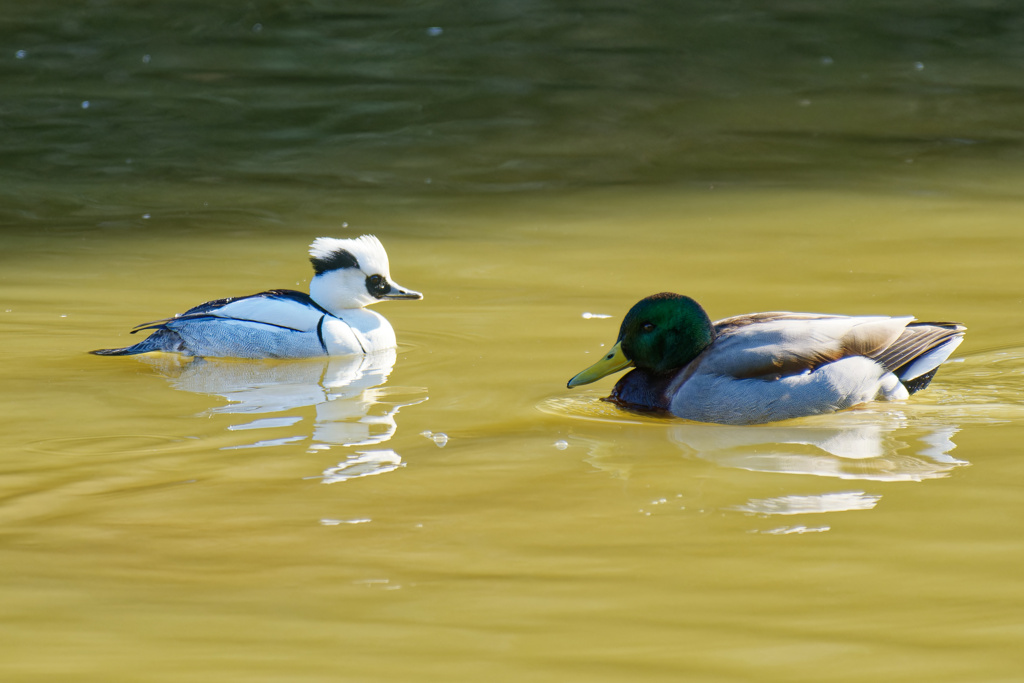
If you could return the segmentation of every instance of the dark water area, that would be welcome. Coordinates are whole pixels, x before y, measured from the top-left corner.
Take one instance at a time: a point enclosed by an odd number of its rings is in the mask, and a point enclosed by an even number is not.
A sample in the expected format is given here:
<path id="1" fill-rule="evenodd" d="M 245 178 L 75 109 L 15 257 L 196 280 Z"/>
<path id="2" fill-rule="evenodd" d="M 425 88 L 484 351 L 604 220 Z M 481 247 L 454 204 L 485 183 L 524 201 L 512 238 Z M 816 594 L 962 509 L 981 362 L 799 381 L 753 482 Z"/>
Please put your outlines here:
<path id="1" fill-rule="evenodd" d="M 660 2 L 341 3 L 337 2 L 162 3 L 95 1 L 84 3 L 2 3 L 0 66 L 1 221 L 7 225 L 55 218 L 95 202 L 143 203 L 143 197 L 189 194 L 196 188 L 264 185 L 276 193 L 299 187 L 330 202 L 352 193 L 382 189 L 425 197 L 456 193 L 524 192 L 635 184 L 781 184 L 813 186 L 860 184 L 918 192 L 935 189 L 929 175 L 961 166 L 969 176 L 1024 161 L 1020 116 L 1024 92 L 1024 8 L 1010 2 Z"/>

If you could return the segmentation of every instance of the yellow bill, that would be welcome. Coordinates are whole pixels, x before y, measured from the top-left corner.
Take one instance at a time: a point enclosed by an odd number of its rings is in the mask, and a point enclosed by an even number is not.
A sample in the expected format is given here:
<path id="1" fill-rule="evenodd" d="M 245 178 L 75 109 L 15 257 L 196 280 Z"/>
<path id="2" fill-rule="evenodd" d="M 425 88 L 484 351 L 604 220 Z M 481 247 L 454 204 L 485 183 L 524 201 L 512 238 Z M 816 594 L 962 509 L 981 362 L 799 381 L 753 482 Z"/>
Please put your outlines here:
<path id="1" fill-rule="evenodd" d="M 616 343 L 609 353 L 596 363 L 573 377 L 567 384 L 568 388 L 572 388 L 591 383 L 606 376 L 624 369 L 633 365 L 632 361 L 625 357 L 621 348 L 621 343 Z"/>

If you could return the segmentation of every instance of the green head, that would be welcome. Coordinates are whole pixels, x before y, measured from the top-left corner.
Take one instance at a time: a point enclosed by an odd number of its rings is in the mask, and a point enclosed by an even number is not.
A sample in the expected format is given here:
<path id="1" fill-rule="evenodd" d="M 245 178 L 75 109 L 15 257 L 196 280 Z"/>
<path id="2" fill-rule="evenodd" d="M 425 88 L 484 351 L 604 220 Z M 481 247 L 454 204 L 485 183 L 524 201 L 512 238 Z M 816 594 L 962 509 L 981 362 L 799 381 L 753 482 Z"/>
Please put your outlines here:
<path id="1" fill-rule="evenodd" d="M 708 316 L 701 306 L 690 297 L 665 292 L 647 297 L 632 307 L 621 324 L 618 339 L 624 356 L 633 362 L 636 367 L 649 370 L 657 374 L 663 374 L 686 365 L 711 344 L 714 338 L 713 326 Z"/>
<path id="2" fill-rule="evenodd" d="M 632 307 L 622 322 L 617 342 L 607 356 L 569 381 L 569 388 L 587 384 L 631 365 L 658 374 L 666 374 L 689 363 L 714 341 L 714 331 L 711 321 L 700 305 L 691 298 L 673 293 L 660 293 L 643 299 Z"/>

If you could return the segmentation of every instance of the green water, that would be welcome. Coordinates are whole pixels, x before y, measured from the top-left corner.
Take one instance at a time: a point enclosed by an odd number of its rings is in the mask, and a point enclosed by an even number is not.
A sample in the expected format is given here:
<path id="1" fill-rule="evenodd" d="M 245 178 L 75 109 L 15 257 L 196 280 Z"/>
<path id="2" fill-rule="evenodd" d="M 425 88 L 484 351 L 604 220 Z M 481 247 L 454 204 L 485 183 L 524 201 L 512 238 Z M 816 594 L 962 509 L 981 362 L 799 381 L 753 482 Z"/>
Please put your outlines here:
<path id="1" fill-rule="evenodd" d="M 7 360 L 0 371 L 0 671 L 4 680 L 273 681 L 545 680 L 632 681 L 1008 681 L 1020 678 L 1024 635 L 1022 385 L 1021 82 L 1023 16 L 1010 4 L 712 3 L 658 4 L 247 3 L 243 4 L 45 3 L 4 5 L 0 60 L 0 335 Z M 599 401 L 613 381 L 569 391 L 564 383 L 613 343 L 620 318 L 638 298 L 665 289 L 693 295 L 714 318 L 767 309 L 905 315 L 966 323 L 968 339 L 928 389 L 907 401 L 762 427 L 734 428 L 630 415 Z M 309 284 L 306 246 L 318 235 L 378 234 L 389 251 L 394 279 L 425 294 L 424 301 L 380 304 L 401 342 L 393 359 L 180 363 L 171 358 L 97 358 L 84 351 L 129 343 L 128 329 L 214 298 Z"/>

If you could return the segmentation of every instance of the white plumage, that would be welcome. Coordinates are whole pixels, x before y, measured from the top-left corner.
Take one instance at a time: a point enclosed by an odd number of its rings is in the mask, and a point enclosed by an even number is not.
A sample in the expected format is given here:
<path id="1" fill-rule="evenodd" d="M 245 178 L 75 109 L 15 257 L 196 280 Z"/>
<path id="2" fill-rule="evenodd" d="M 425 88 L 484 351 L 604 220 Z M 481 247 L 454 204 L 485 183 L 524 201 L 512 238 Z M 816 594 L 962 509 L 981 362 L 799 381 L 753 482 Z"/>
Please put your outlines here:
<path id="1" fill-rule="evenodd" d="M 370 234 L 353 239 L 318 238 L 309 246 L 310 259 L 315 273 L 310 285 L 310 294 L 284 289 L 271 290 L 243 297 L 233 297 L 206 302 L 174 317 L 137 326 L 132 332 L 155 330 L 148 338 L 133 346 L 93 351 L 97 355 L 129 355 L 155 351 L 174 352 L 189 356 L 253 358 L 293 358 L 361 354 L 395 347 L 396 339 L 393 329 L 386 318 L 364 307 L 388 299 L 422 299 L 421 293 L 400 287 L 391 280 L 387 254 L 379 240 Z"/>

